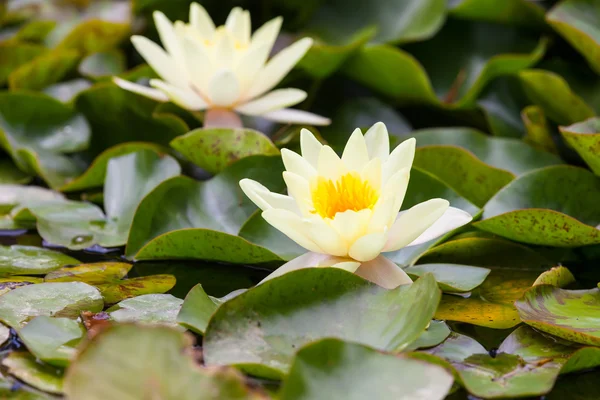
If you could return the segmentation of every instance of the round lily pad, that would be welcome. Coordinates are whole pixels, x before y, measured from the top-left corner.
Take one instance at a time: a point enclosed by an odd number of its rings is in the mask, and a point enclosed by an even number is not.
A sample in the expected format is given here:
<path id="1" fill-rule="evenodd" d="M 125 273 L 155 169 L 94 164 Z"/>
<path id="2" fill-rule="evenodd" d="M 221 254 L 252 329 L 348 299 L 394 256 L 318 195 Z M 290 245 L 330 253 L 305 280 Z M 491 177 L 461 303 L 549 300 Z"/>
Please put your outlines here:
<path id="1" fill-rule="evenodd" d="M 419 277 L 426 273 L 432 273 L 444 293 L 455 293 L 468 292 L 474 289 L 482 283 L 490 273 L 489 269 L 485 268 L 456 264 L 420 264 L 405 269 L 406 273 L 412 276 Z"/>
<path id="2" fill-rule="evenodd" d="M 2 365 L 7 368 L 9 374 L 13 375 L 20 380 L 36 388 L 49 393 L 58 394 L 62 394 L 63 384 L 63 369 L 38 362 L 34 356 L 26 352 L 11 352 L 7 357 L 2 360 Z"/>
<path id="3" fill-rule="evenodd" d="M 108 310 L 112 319 L 118 322 L 136 322 L 148 324 L 156 324 L 167 325 L 175 327 L 178 326 L 176 320 L 179 312 L 184 301 L 168 294 L 147 294 L 122 301 Z"/>
<path id="4" fill-rule="evenodd" d="M 38 247 L 30 246 L 12 245 L 14 246 L 0 246 L 0 276 L 5 275 L 17 274 L 21 275 L 32 274 L 34 275 L 47 273 L 67 265 L 79 264 L 79 261 L 65 254 L 60 252 Z"/>

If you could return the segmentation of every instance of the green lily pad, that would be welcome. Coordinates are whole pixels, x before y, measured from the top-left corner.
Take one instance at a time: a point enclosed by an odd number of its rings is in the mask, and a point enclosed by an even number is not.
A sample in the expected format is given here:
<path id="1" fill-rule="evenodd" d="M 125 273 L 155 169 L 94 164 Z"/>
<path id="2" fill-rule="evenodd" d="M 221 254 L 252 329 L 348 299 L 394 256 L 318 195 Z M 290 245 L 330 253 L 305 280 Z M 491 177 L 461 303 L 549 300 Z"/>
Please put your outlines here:
<path id="1" fill-rule="evenodd" d="M 153 275 L 128 279 L 97 285 L 97 287 L 100 291 L 107 305 L 114 304 L 126 299 L 138 296 L 152 294 L 161 294 L 167 292 L 175 286 L 176 282 L 175 276 L 167 274 Z"/>
<path id="2" fill-rule="evenodd" d="M 538 285 L 527 291 L 522 298 L 515 303 L 522 320 L 526 323 L 541 331 L 578 343 L 600 346 L 600 289 L 584 290 L 565 290 L 549 285 Z"/>
<path id="3" fill-rule="evenodd" d="M 527 95 L 532 102 L 540 106 L 548 117 L 559 124 L 564 125 L 573 124 L 592 117 L 596 114 L 594 111 L 578 93 L 573 91 L 566 80 L 560 75 L 554 72 L 536 69 L 522 71 L 518 74 Z"/>
<path id="4" fill-rule="evenodd" d="M 481 207 L 504 186 L 514 179 L 513 174 L 507 171 L 489 166 L 480 160 L 468 151 L 456 146 L 447 146 L 433 145 L 418 148 L 416 152 L 414 162 L 414 166 L 431 173 L 456 190 L 460 194 L 477 206 Z"/>
<path id="5" fill-rule="evenodd" d="M 107 328 L 92 340 L 71 365 L 65 376 L 64 391 L 68 398 L 82 400 L 104 400 L 108 398 L 123 398 L 140 399 L 152 396 L 165 400 L 186 399 L 211 400 L 225 399 L 240 400 L 261 399 L 261 396 L 245 386 L 243 375 L 232 369 L 206 369 L 198 367 L 191 356 L 191 340 L 180 332 L 166 327 L 150 326 L 121 325 Z"/>
<path id="6" fill-rule="evenodd" d="M 595 117 L 582 122 L 565 127 L 559 127 L 561 134 L 568 144 L 577 151 L 596 175 L 600 175 L 600 118 Z"/>
<path id="7" fill-rule="evenodd" d="M 574 371 L 600 365 L 600 349 L 579 349 L 563 345 L 541 335 L 529 327 L 520 327 L 513 332 L 500 346 L 495 357 L 490 356 L 483 346 L 467 336 L 453 333 L 443 344 L 425 352 L 442 358 L 449 362 L 460 378 L 459 382 L 474 396 L 482 398 L 512 398 L 544 395 L 551 390 L 559 374 L 565 370 Z"/>
<path id="8" fill-rule="evenodd" d="M 202 286 L 199 284 L 192 288 L 185 298 L 182 306 L 177 317 L 177 322 L 184 327 L 197 333 L 203 335 L 210 319 L 212 315 L 223 301 L 211 296 L 207 295 Z"/>
<path id="9" fill-rule="evenodd" d="M 12 71 L 8 78 L 9 86 L 11 90 L 40 90 L 63 79 L 66 75 L 73 71 L 80 59 L 80 54 L 74 50 L 65 49 L 61 50 L 55 50 L 40 56 Z"/>
<path id="10" fill-rule="evenodd" d="M 71 319 L 65 318 L 54 318 L 47 316 L 40 316 L 31 320 L 23 328 L 19 330 L 19 337 L 25 344 L 28 350 L 37 358 L 49 364 L 61 367 L 67 366 L 69 362 L 76 354 L 76 346 L 84 336 L 85 330 L 81 323 Z"/>
<path id="11" fill-rule="evenodd" d="M 276 192 L 281 192 L 284 187 L 281 173 L 283 169 L 281 157 L 253 156 L 241 159 L 207 182 L 198 182 L 186 177 L 178 177 L 165 181 L 147 196 L 139 205 L 131 230 L 125 254 L 138 260 L 159 259 L 198 259 L 251 264 L 281 260 L 277 255 L 262 247 L 236 236 L 244 223 L 256 209 L 253 203 L 244 195 L 239 186 L 239 181 L 243 178 L 255 179 Z M 179 214 L 183 212 L 187 218 L 172 218 L 171 213 Z"/>
<path id="12" fill-rule="evenodd" d="M 62 102 L 67 103 L 72 101 L 77 95 L 83 91 L 88 89 L 92 86 L 91 82 L 85 79 L 77 78 L 72 80 L 64 82 L 58 83 L 48 86 L 43 89 L 43 93 L 44 93 Z"/>
<path id="13" fill-rule="evenodd" d="M 204 336 L 204 358 L 207 365 L 235 365 L 254 375 L 273 378 L 280 377 L 288 372 L 295 351 L 306 343 L 322 338 L 333 337 L 369 345 L 381 350 L 400 351 L 416 340 L 429 324 L 439 301 L 440 293 L 433 275 L 427 274 L 414 283 L 391 290 L 385 290 L 341 269 L 331 268 L 310 268 L 291 272 L 266 282 L 231 299 L 220 306 L 210 320 Z"/>
<path id="14" fill-rule="evenodd" d="M 24 24 L 24 25 L 19 28 L 12 40 L 19 42 L 43 43 L 47 35 L 56 27 L 57 23 L 56 21 L 46 20 L 34 20 Z"/>
<path id="15" fill-rule="evenodd" d="M 132 266 L 131 264 L 118 262 L 98 262 L 100 263 L 82 264 L 72 267 L 62 268 L 54 271 L 47 274 L 44 279 L 47 282 L 81 282 L 93 285 L 103 284 L 111 281 L 123 279 L 130 270 Z"/>
<path id="16" fill-rule="evenodd" d="M 124 300 L 109 309 L 111 319 L 117 322 L 134 322 L 148 324 L 157 324 L 178 327 L 176 319 L 184 301 L 168 294 L 148 294 Z"/>
<path id="17" fill-rule="evenodd" d="M 28 246 L 12 245 L 14 246 L 0 246 L 0 276 L 5 275 L 25 275 L 29 274 L 38 275 L 42 275 L 67 265 L 79 264 L 79 261 L 63 253 L 43 248 Z"/>
<path id="18" fill-rule="evenodd" d="M 113 158 L 108 161 L 104 191 L 104 201 L 105 215 L 99 207 L 90 203 L 70 201 L 66 202 L 31 206 L 30 210 L 36 216 L 38 233 L 48 242 L 74 249 L 82 249 L 97 243 L 105 247 L 113 247 L 125 245 L 136 209 L 144 197 L 162 182 L 180 173 L 179 163 L 170 156 L 161 156 L 150 150 L 145 149 Z"/>
<path id="19" fill-rule="evenodd" d="M 24 276 L 12 276 L 5 278 L 0 278 L 0 295 L 4 294 L 19 287 L 40 283 L 44 282 L 42 278 L 38 277 Z"/>
<path id="20" fill-rule="evenodd" d="M 2 360 L 2 365 L 7 368 L 9 374 L 13 375 L 20 380 L 36 388 L 49 393 L 58 394 L 62 394 L 63 382 L 63 369 L 44 364 L 38 362 L 34 356 L 26 352 L 11 352 L 7 357 Z"/>
<path id="21" fill-rule="evenodd" d="M 443 400 L 450 390 L 453 380 L 452 375 L 440 366 L 403 356 L 382 353 L 374 349 L 359 344 L 347 343 L 337 339 L 325 339 L 307 345 L 300 350 L 295 357 L 288 377 L 282 386 L 279 398 L 283 400 L 306 400 L 342 398 L 352 400 L 370 398 L 396 400 L 420 399 Z"/>
<path id="22" fill-rule="evenodd" d="M 466 297 L 448 294 L 444 295 L 436 313 L 436 319 L 465 322 L 471 324 L 498 329 L 506 329 L 517 325 L 520 321 L 518 313 L 513 303 L 521 297 L 534 283 L 543 272 L 551 265 L 548 260 L 531 250 L 517 244 L 496 239 L 476 238 L 466 238 L 451 241 L 433 248 L 420 259 L 419 263 L 451 263 L 473 265 L 489 268 L 491 271 L 483 283 L 476 288 Z M 552 279 L 552 275 L 547 274 L 545 279 Z"/>
<path id="23" fill-rule="evenodd" d="M 0 45 L 0 85 L 4 86 L 11 72 L 30 61 L 48 51 L 45 47 L 39 45 L 26 43 L 14 42 L 2 42 Z"/>
<path id="24" fill-rule="evenodd" d="M 81 171 L 80 166 L 64 154 L 81 150 L 86 147 L 90 138 L 90 132 L 87 122 L 79 115 L 74 114 L 71 108 L 48 96 L 39 93 L 19 92 L 15 93 L 5 92 L 0 94 L 0 146 L 6 150 L 19 168 L 28 173 L 39 175 L 49 186 L 54 188 L 62 185 L 65 181 L 79 175 Z"/>
<path id="25" fill-rule="evenodd" d="M 432 273 L 439 285 L 441 290 L 446 293 L 456 293 L 469 292 L 482 284 L 491 271 L 486 268 L 476 267 L 467 265 L 453 264 L 420 264 L 405 269 L 405 272 L 411 276 L 419 277 L 427 273 Z"/>
<path id="26" fill-rule="evenodd" d="M 18 329 L 24 326 L 28 321 L 37 316 L 47 316 L 77 318 L 81 311 L 100 312 L 103 307 L 102 297 L 97 289 L 89 285 L 78 282 L 58 282 L 56 283 L 42 283 L 18 287 L 1 296 L 2 300 L 0 304 L 0 320 L 9 326 Z"/>
<path id="27" fill-rule="evenodd" d="M 436 346 L 443 342 L 451 333 L 451 331 L 446 322 L 437 320 L 432 320 L 430 324 L 427 328 L 416 340 L 406 347 L 405 351 L 412 351 L 418 349 L 424 348 L 428 348 Z"/>
<path id="28" fill-rule="evenodd" d="M 112 50 L 110 51 L 93 53 L 83 59 L 78 68 L 78 72 L 82 75 L 92 80 L 110 76 L 117 75 L 125 71 L 125 57 L 119 50 Z"/>
<path id="29" fill-rule="evenodd" d="M 81 23 L 71 30 L 67 36 L 58 44 L 57 48 L 74 49 L 82 53 L 87 54 L 109 50 L 116 47 L 127 38 L 130 33 L 130 28 L 128 24 L 117 23 L 95 19 L 91 19 Z"/>
<path id="30" fill-rule="evenodd" d="M 152 143 L 138 142 L 130 142 L 114 146 L 104 151 L 96 157 L 88 169 L 80 176 L 68 182 L 60 188 L 60 192 L 69 192 L 85 190 L 100 187 L 104 184 L 106 177 L 107 169 L 109 161 L 113 158 L 143 150 L 149 150 L 161 155 L 166 154 L 166 150 L 162 147 Z"/>
<path id="31" fill-rule="evenodd" d="M 563 163 L 560 158 L 552 154 L 537 150 L 519 140 L 508 138 L 492 137 L 472 128 L 435 128 L 414 131 L 412 135 L 417 139 L 417 147 L 437 145 L 462 147 L 472 153 L 483 162 L 496 168 L 508 171 L 514 175 L 521 175 L 532 170 Z"/>
<path id="32" fill-rule="evenodd" d="M 92 135 L 90 147 L 92 157 L 115 145 L 127 142 L 138 142 L 145 141 L 167 146 L 172 139 L 189 131 L 185 123 L 179 119 L 175 124 L 172 119 L 168 121 L 153 118 L 153 113 L 157 103 L 150 99 L 134 94 L 122 89 L 111 83 L 102 83 L 94 86 L 80 93 L 75 102 L 77 110 L 84 114 L 92 129 Z"/>
<path id="33" fill-rule="evenodd" d="M 10 338 L 10 329 L 6 326 L 2 324 L 0 324 L 0 346 L 3 346 L 6 341 Z"/>
<path id="34" fill-rule="evenodd" d="M 600 224 L 600 209 L 596 206 L 600 201 L 600 182 L 597 177 L 585 169 L 569 166 L 553 166 L 530 172 L 518 178 L 505 187 L 485 205 L 483 220 L 473 224 L 476 228 L 513 240 L 531 244 L 561 247 L 573 247 L 600 243 L 600 230 L 594 227 Z"/>
<path id="35" fill-rule="evenodd" d="M 344 1 L 340 0 L 329 0 L 322 3 L 315 11 L 308 25 L 308 30 L 330 43 L 340 43 L 365 28 L 375 26 L 376 34 L 373 40 L 380 43 L 384 42 L 403 43 L 421 40 L 431 37 L 440 29 L 444 22 L 445 16 L 445 2 L 441 0 L 411 0 L 400 2 L 393 2 L 386 0 L 375 0 L 365 4 L 359 0 Z M 355 12 L 360 9 L 360 13 Z"/>
<path id="36" fill-rule="evenodd" d="M 30 182 L 32 178 L 32 176 L 20 170 L 11 160 L 7 159 L 0 159 L 0 185 L 11 184 L 26 184 Z"/>
<path id="37" fill-rule="evenodd" d="M 486 0 L 449 0 L 449 15 L 456 18 L 493 22 L 502 23 L 535 28 L 539 28 L 545 25 L 544 17 L 545 13 L 544 9 L 539 5 L 526 0 L 509 0 L 498 2 L 490 2 Z"/>
<path id="38" fill-rule="evenodd" d="M 553 139 L 551 130 L 548 121 L 542 108 L 538 106 L 528 106 L 523 109 L 521 115 L 526 128 L 526 133 L 523 141 L 540 150 L 550 153 L 558 154 L 558 149 Z"/>
<path id="39" fill-rule="evenodd" d="M 536 280 L 532 286 L 548 284 L 557 287 L 565 287 L 577 281 L 576 280 L 572 273 L 566 268 L 562 266 L 558 266 L 553 268 L 552 269 L 541 274 Z"/>
<path id="40" fill-rule="evenodd" d="M 279 151 L 268 137 L 260 132 L 250 129 L 238 129 L 214 128 L 212 129 L 197 129 L 175 139 L 171 142 L 171 146 L 182 154 L 190 161 L 213 174 L 218 173 L 239 159 L 254 155 L 279 155 Z"/>
<path id="41" fill-rule="evenodd" d="M 549 24 L 586 58 L 591 67 L 600 75 L 600 9 L 595 2 L 587 0 L 567 0 L 561 2 L 554 7 L 547 13 L 546 18 Z"/>

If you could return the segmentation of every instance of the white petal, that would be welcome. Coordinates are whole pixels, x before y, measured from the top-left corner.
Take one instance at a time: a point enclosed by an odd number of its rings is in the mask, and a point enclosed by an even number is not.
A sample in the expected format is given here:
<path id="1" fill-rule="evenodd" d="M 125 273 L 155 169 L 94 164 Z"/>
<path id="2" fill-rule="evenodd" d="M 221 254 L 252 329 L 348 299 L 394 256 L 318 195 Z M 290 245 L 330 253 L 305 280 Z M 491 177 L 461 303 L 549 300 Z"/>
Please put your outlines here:
<path id="1" fill-rule="evenodd" d="M 370 161 L 365 166 L 360 173 L 362 180 L 367 181 L 371 186 L 373 188 L 381 192 L 382 180 L 382 166 L 381 159 L 375 158 Z"/>
<path id="2" fill-rule="evenodd" d="M 348 173 L 348 171 L 345 165 L 330 146 L 322 146 L 319 156 L 318 161 L 318 166 L 317 170 L 319 176 L 329 180 L 336 181 L 342 176 Z"/>
<path id="3" fill-rule="evenodd" d="M 170 20 L 160 11 L 155 11 L 153 15 L 155 23 L 159 36 L 164 47 L 178 65 L 184 62 L 183 57 L 183 53 L 179 41 L 179 39 Z"/>
<path id="4" fill-rule="evenodd" d="M 379 158 L 384 162 L 386 161 L 390 153 L 389 135 L 386 127 L 383 122 L 377 122 L 366 132 L 364 136 L 370 159 Z"/>
<path id="5" fill-rule="evenodd" d="M 265 43 L 264 45 L 252 47 L 242 55 L 242 57 L 237 60 L 235 67 L 235 72 L 240 82 L 242 95 L 241 96 L 242 101 L 249 99 L 247 93 L 250 87 L 254 84 L 256 76 L 263 66 L 269 53 L 270 49 Z"/>
<path id="6" fill-rule="evenodd" d="M 248 12 L 243 10 L 239 7 L 234 7 L 231 11 L 226 21 L 225 26 L 232 36 L 239 44 L 244 45 L 248 44 L 250 40 L 251 29 L 250 22 L 250 16 Z"/>
<path id="7" fill-rule="evenodd" d="M 309 233 L 311 239 L 322 249 L 324 253 L 335 256 L 344 257 L 348 255 L 348 247 L 346 243 L 335 229 L 326 223 L 321 219 L 313 219 L 310 224 Z"/>
<path id="8" fill-rule="evenodd" d="M 174 85 L 183 87 L 187 86 L 187 78 L 181 74 L 174 61 L 159 45 L 142 36 L 133 36 L 131 40 L 135 48 L 155 72 L 166 81 Z"/>
<path id="9" fill-rule="evenodd" d="M 472 216 L 468 213 L 460 209 L 452 207 L 449 207 L 443 215 L 424 232 L 412 242 L 408 246 L 418 245 L 443 235 L 470 222 L 472 220 Z"/>
<path id="10" fill-rule="evenodd" d="M 309 130 L 302 128 L 300 132 L 300 144 L 302 157 L 306 159 L 314 168 L 318 168 L 318 160 L 321 149 L 323 146 Z"/>
<path id="11" fill-rule="evenodd" d="M 399 214 L 398 217 L 390 229 L 388 242 L 383 251 L 395 251 L 405 247 L 416 239 L 435 223 L 445 212 L 449 207 L 449 201 L 442 199 L 432 199 L 425 202 L 418 204 L 407 210 Z"/>
<path id="12" fill-rule="evenodd" d="M 382 193 L 382 197 L 391 197 L 395 198 L 394 209 L 394 213 L 397 213 L 400 209 L 402 205 L 409 183 L 410 175 L 410 168 L 405 168 L 399 171 L 398 171 L 391 177 L 387 181 L 384 186 Z"/>
<path id="13" fill-rule="evenodd" d="M 343 261 L 345 262 L 340 262 L 336 264 L 331 265 L 330 267 L 335 268 L 343 269 L 349 272 L 353 273 L 359 268 L 361 264 L 360 262 L 348 261 Z"/>
<path id="14" fill-rule="evenodd" d="M 378 232 L 365 235 L 356 240 L 351 246 L 349 250 L 349 255 L 352 259 L 363 262 L 372 260 L 380 254 L 386 244 L 387 238 L 387 232 Z"/>
<path id="15" fill-rule="evenodd" d="M 216 73 L 209 82 L 208 95 L 212 105 L 227 107 L 231 106 L 239 97 L 239 84 L 236 77 L 231 70 L 221 70 Z"/>
<path id="16" fill-rule="evenodd" d="M 367 228 L 369 233 L 385 231 L 391 223 L 396 217 L 397 211 L 394 207 L 395 203 L 395 199 L 394 196 L 388 196 L 380 199 L 375 206 L 372 212 L 372 216 L 370 220 Z"/>
<path id="17" fill-rule="evenodd" d="M 307 268 L 313 268 L 318 267 L 321 262 L 325 262 L 332 256 L 312 252 L 308 252 L 288 262 L 281 266 L 276 270 L 269 275 L 257 284 L 259 285 L 267 281 L 277 277 L 281 276 L 286 273 L 297 270 Z"/>
<path id="18" fill-rule="evenodd" d="M 206 102 L 197 94 L 190 90 L 185 90 L 160 80 L 153 79 L 149 81 L 151 86 L 164 92 L 173 102 L 186 109 L 191 110 L 204 110 L 207 106 Z"/>
<path id="19" fill-rule="evenodd" d="M 311 179 L 317 175 L 316 169 L 304 158 L 298 154 L 288 149 L 283 148 L 281 151 L 283 162 L 286 170 L 293 173 L 298 175 L 310 182 Z"/>
<path id="20" fill-rule="evenodd" d="M 281 89 L 275 90 L 255 100 L 249 102 L 237 107 L 235 111 L 248 115 L 258 115 L 300 103 L 306 98 L 307 94 L 302 90 L 289 88 L 287 89 Z"/>
<path id="21" fill-rule="evenodd" d="M 281 209 L 285 209 L 293 212 L 299 215 L 299 211 L 295 200 L 291 197 L 271 192 L 263 185 L 253 180 L 245 178 L 240 181 L 239 184 L 241 188 L 248 198 L 263 210 L 274 208 Z"/>
<path id="22" fill-rule="evenodd" d="M 259 115 L 263 118 L 277 122 L 293 124 L 300 124 L 318 126 L 323 126 L 328 125 L 331 123 L 330 119 L 308 112 L 300 110 L 286 108 Z"/>
<path id="23" fill-rule="evenodd" d="M 310 239 L 307 233 L 307 224 L 297 215 L 289 211 L 280 209 L 270 209 L 263 211 L 262 216 L 267 222 L 299 245 L 310 251 L 320 253 L 324 253 L 316 243 Z"/>
<path id="24" fill-rule="evenodd" d="M 233 63 L 235 59 L 236 53 L 235 44 L 233 40 L 229 34 L 224 30 L 219 29 L 216 33 L 216 41 L 213 55 L 214 59 L 214 64 L 216 68 L 228 68 L 230 69 L 234 67 Z"/>
<path id="25" fill-rule="evenodd" d="M 362 131 L 358 128 L 356 128 L 350 137 L 344 149 L 342 156 L 342 160 L 348 169 L 360 172 L 366 165 L 369 161 L 369 157 L 367 148 Z"/>
<path id="26" fill-rule="evenodd" d="M 276 40 L 280 30 L 283 21 L 283 17 L 276 17 L 266 23 L 253 33 L 251 40 L 251 47 L 258 46 L 262 46 L 266 45 L 268 49 L 264 61 L 265 61 Z"/>
<path id="27" fill-rule="evenodd" d="M 213 68 L 211 61 L 204 47 L 190 38 L 185 37 L 182 41 L 184 52 L 184 57 L 189 76 L 191 81 L 196 88 L 196 89 L 206 94 L 209 79 L 212 74 Z"/>
<path id="28" fill-rule="evenodd" d="M 383 167 L 383 178 L 385 182 L 394 174 L 398 171 L 405 168 L 411 169 L 414 158 L 416 141 L 413 137 L 404 141 L 393 150 Z"/>
<path id="29" fill-rule="evenodd" d="M 255 97 L 270 90 L 278 84 L 304 55 L 312 45 L 312 39 L 308 38 L 303 38 L 281 51 L 271 59 L 259 73 L 257 77 L 256 82 L 251 88 L 248 95 L 249 99 Z"/>
<path id="30" fill-rule="evenodd" d="M 355 273 L 359 276 L 387 289 L 392 289 L 399 286 L 412 283 L 412 281 L 408 275 L 399 267 L 394 263 L 382 255 L 366 263 L 361 264 L 361 265 Z"/>
<path id="31" fill-rule="evenodd" d="M 283 177 L 288 189 L 288 194 L 293 198 L 294 198 L 302 214 L 309 216 L 313 207 L 312 202 L 311 193 L 308 181 L 299 175 L 288 171 L 283 171 Z"/>
<path id="32" fill-rule="evenodd" d="M 129 81 L 121 79 L 117 77 L 113 77 L 113 82 L 121 88 L 131 92 L 139 94 L 146 97 L 151 98 L 158 101 L 165 102 L 169 101 L 169 97 L 165 94 L 159 90 L 133 83 Z"/>
<path id="33" fill-rule="evenodd" d="M 357 211 L 349 210 L 342 212 L 338 212 L 330 223 L 338 232 L 343 239 L 349 244 L 354 243 L 357 239 L 365 234 L 367 227 L 372 216 L 372 211 L 368 209 Z"/>
<path id="34" fill-rule="evenodd" d="M 215 31 L 215 27 L 214 23 L 209 15 L 205 9 L 200 4 L 196 3 L 192 3 L 190 10 L 190 24 L 202 37 L 210 40 L 213 38 Z"/>

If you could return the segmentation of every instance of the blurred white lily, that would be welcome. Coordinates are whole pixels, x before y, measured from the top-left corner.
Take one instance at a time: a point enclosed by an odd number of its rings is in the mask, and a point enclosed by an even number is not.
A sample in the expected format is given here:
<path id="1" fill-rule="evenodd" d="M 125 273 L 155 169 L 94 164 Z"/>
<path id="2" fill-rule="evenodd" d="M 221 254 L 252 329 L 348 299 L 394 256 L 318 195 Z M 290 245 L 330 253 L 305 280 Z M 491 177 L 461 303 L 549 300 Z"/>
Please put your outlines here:
<path id="1" fill-rule="evenodd" d="M 164 49 L 144 36 L 132 36 L 132 42 L 135 48 L 162 79 L 154 79 L 150 81 L 151 88 L 117 78 L 114 82 L 122 88 L 159 101 L 172 101 L 182 107 L 191 110 L 206 110 L 205 126 L 241 126 L 241 122 L 236 113 L 253 116 L 258 116 L 278 122 L 317 125 L 329 125 L 329 119 L 304 111 L 286 108 L 301 102 L 308 96 L 303 90 L 290 88 L 272 90 L 305 54 L 312 45 L 312 39 L 306 38 L 297 41 L 268 60 L 269 55 L 281 28 L 282 18 L 278 17 L 268 22 L 251 35 L 251 22 L 249 12 L 237 7 L 232 10 L 223 26 L 216 27 L 205 9 L 197 3 L 192 3 L 190 11 L 190 24 L 176 21 L 173 25 L 162 12 L 154 12 L 154 19 Z"/>
<path id="2" fill-rule="evenodd" d="M 286 149 L 281 150 L 286 170 L 283 174 L 289 196 L 270 192 L 266 187 L 253 180 L 243 179 L 240 185 L 245 194 L 261 209 L 264 220 L 310 252 L 287 263 L 268 276 L 266 280 L 300 268 L 325 266 L 343 268 L 387 288 L 393 288 L 412 281 L 404 271 L 381 254 L 420 244 L 440 236 L 471 221 L 471 215 L 459 209 L 450 207 L 447 200 L 436 198 L 416 205 L 405 211 L 399 212 L 406 192 L 415 151 L 415 139 L 407 139 L 390 152 L 388 131 L 382 122 L 372 126 L 364 136 L 359 128 L 354 131 L 345 147 L 341 158 L 328 146 L 324 146 L 306 129 L 301 132 L 301 155 Z"/>

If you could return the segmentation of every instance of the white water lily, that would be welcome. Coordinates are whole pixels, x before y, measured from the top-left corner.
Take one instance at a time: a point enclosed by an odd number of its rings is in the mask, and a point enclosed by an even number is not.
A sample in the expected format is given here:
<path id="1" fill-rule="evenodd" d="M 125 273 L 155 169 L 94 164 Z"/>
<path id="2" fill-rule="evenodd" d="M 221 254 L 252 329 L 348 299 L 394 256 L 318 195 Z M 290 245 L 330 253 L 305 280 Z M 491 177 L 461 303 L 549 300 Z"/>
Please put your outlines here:
<path id="1" fill-rule="evenodd" d="M 289 88 L 272 90 L 305 54 L 312 45 L 312 38 L 303 38 L 268 59 L 283 22 L 281 17 L 272 19 L 251 35 L 251 22 L 249 12 L 237 7 L 232 10 L 223 26 L 216 27 L 205 9 L 197 3 L 192 3 L 189 24 L 178 21 L 172 24 L 162 12 L 154 12 L 154 19 L 164 49 L 144 36 L 132 36 L 132 42 L 135 48 L 162 79 L 154 79 L 150 81 L 151 88 L 117 78 L 113 80 L 122 88 L 159 101 L 172 101 L 182 107 L 191 110 L 206 110 L 209 121 L 205 121 L 205 126 L 241 126 L 241 122 L 235 113 L 261 117 L 278 122 L 317 125 L 327 125 L 330 121 L 326 118 L 304 111 L 286 108 L 304 101 L 307 95 L 304 90 Z"/>
<path id="2" fill-rule="evenodd" d="M 348 140 L 341 158 L 329 146 L 323 145 L 305 128 L 301 133 L 301 155 L 286 149 L 281 150 L 286 170 L 283 174 L 289 196 L 273 193 L 256 181 L 244 179 L 239 183 L 245 194 L 261 209 L 264 220 L 310 252 L 287 263 L 268 276 L 266 280 L 293 270 L 309 267 L 339 267 L 355 273 L 386 288 L 392 288 L 412 282 L 404 271 L 381 254 L 420 244 L 440 236 L 471 221 L 472 217 L 464 211 L 449 206 L 448 200 L 435 198 L 416 205 L 405 211 L 399 212 L 406 193 L 415 152 L 415 139 L 407 139 L 390 152 L 388 131 L 382 122 L 374 125 L 363 135 L 360 129 L 356 129 Z"/>

